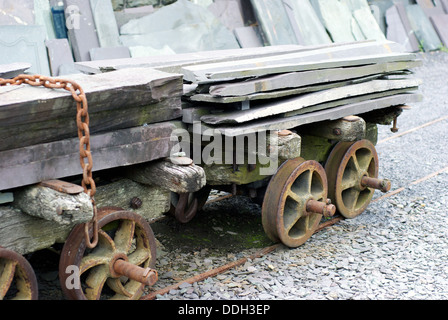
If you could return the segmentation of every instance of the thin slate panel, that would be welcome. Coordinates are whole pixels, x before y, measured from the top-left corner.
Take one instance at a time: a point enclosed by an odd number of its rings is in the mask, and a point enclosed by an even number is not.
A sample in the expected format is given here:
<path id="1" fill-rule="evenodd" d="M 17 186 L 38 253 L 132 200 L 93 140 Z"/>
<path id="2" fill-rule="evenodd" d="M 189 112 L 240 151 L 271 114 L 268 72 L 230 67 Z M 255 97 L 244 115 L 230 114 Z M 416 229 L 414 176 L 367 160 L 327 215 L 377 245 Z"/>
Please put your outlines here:
<path id="1" fill-rule="evenodd" d="M 297 39 L 301 39 L 298 44 L 307 45 L 327 44 L 332 42 L 325 29 L 318 17 L 313 8 L 308 0 L 283 0 L 284 5 L 297 36 Z"/>
<path id="2" fill-rule="evenodd" d="M 118 26 L 117 25 L 111 1 L 97 0 L 90 0 L 90 3 L 98 37 L 99 41 L 101 47 L 117 47 L 121 45 L 119 38 Z"/>
<path id="3" fill-rule="evenodd" d="M 415 34 L 420 43 L 421 47 L 426 51 L 436 50 L 442 47 L 440 39 L 434 29 L 430 21 L 422 10 L 419 5 L 408 5 L 406 8 L 406 12 L 412 28 L 415 32 Z"/>
<path id="4" fill-rule="evenodd" d="M 350 10 L 346 3 L 344 3 L 338 0 L 314 0 L 314 7 L 317 7 L 321 18 L 324 25 L 334 42 L 351 42 L 361 40 L 365 40 L 360 29 L 352 15 Z"/>
<path id="5" fill-rule="evenodd" d="M 448 47 L 448 15 L 446 14 L 438 14 L 431 16 L 431 18 L 430 19 L 442 42 L 445 47 Z"/>
<path id="6" fill-rule="evenodd" d="M 402 44 L 407 52 L 412 52 L 416 51 L 413 47 L 408 33 L 405 28 L 399 14 L 398 10 L 396 6 L 391 6 L 386 12 L 385 18 L 386 18 L 387 29 L 386 38 L 391 41 L 397 42 Z"/>
<path id="7" fill-rule="evenodd" d="M 100 47 L 100 45 L 96 31 L 95 24 L 92 13 L 89 0 L 65 0 L 64 3 L 66 21 L 67 21 L 68 36 L 73 49 L 75 61 L 90 61 L 90 57 L 89 50 L 92 48 Z"/>
<path id="8" fill-rule="evenodd" d="M 18 25 L 7 25 L 5 26 L 0 26 L 0 64 L 5 64 L 17 62 L 26 62 L 31 63 L 31 67 L 27 72 L 50 76 L 50 71 L 45 44 L 45 37 L 46 33 L 44 27 L 35 25 L 30 26 Z"/>
<path id="9" fill-rule="evenodd" d="M 264 0 L 251 0 L 256 16 L 268 44 L 273 45 L 298 44 L 298 42 L 288 18 L 286 10 L 280 1 Z"/>

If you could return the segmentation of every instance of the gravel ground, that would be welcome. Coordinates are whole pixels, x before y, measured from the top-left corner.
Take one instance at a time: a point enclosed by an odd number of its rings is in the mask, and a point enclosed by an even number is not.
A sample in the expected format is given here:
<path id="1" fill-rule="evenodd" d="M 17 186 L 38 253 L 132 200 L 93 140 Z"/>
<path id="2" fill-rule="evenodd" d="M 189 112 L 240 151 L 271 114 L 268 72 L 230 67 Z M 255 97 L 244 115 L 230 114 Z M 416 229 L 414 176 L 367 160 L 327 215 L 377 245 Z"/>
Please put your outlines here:
<path id="1" fill-rule="evenodd" d="M 447 119 L 401 137 L 378 144 L 377 149 L 380 161 L 380 176 L 393 181 L 393 190 L 403 187 L 403 192 L 382 200 L 372 202 L 366 211 L 355 219 L 342 221 L 313 235 L 306 243 L 298 248 L 292 249 L 281 246 L 274 251 L 260 258 L 249 260 L 244 264 L 219 275 L 191 284 L 186 283 L 166 294 L 156 296 L 161 300 L 208 300 L 239 299 L 262 300 L 336 300 L 443 300 L 448 298 L 448 191 L 448 170 L 417 184 L 410 183 L 448 166 Z M 424 95 L 424 101 L 415 105 L 400 116 L 398 124 L 402 132 L 448 115 L 448 89 L 446 78 L 448 67 L 448 54 L 443 52 L 421 54 L 424 65 L 416 70 L 416 77 L 423 79 L 421 91 Z M 254 241 L 254 247 L 241 252 L 237 249 L 228 248 L 227 252 L 219 254 L 205 246 L 192 251 L 180 249 L 161 252 L 158 264 L 160 280 L 153 289 L 158 289 L 198 273 L 250 255 L 258 250 L 262 240 Z M 233 201 L 238 210 L 246 210 L 244 200 L 236 198 L 222 201 L 224 207 Z M 389 126 L 379 126 L 379 140 L 392 136 Z M 230 234 L 217 223 L 213 228 Z M 257 213 L 259 206 L 251 209 Z M 382 195 L 377 191 L 375 199 Z"/>

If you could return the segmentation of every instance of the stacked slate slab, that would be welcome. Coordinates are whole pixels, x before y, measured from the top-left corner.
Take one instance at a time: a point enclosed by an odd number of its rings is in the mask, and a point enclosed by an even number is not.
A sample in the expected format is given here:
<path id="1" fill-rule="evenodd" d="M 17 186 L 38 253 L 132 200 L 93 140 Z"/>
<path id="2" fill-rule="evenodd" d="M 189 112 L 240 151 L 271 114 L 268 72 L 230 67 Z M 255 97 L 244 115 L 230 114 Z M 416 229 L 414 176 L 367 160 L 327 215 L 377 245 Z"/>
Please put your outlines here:
<path id="1" fill-rule="evenodd" d="M 170 139 L 172 131 L 182 126 L 180 120 L 182 115 L 181 98 L 183 91 L 182 75 L 164 72 L 149 68 L 130 68 L 96 75 L 76 74 L 63 77 L 78 83 L 86 94 L 88 105 L 90 142 L 94 163 L 94 170 L 100 170 L 131 165 L 169 157 L 172 143 Z M 53 89 L 22 84 L 0 87 L 0 133 L 3 137 L 0 142 L 0 172 L 2 176 L 0 183 L 0 190 L 18 187 L 50 179 L 58 179 L 83 173 L 79 161 L 79 146 L 78 129 L 76 121 L 77 106 L 70 92 L 63 89 Z"/>
<path id="2" fill-rule="evenodd" d="M 183 121 L 191 125 L 200 122 L 204 134 L 214 134 L 212 128 L 227 136 L 237 136 L 253 130 L 275 130 L 290 129 L 304 124 L 340 118 L 346 116 L 399 105 L 411 104 L 420 101 L 421 96 L 418 92 L 419 81 L 413 78 L 410 70 L 421 63 L 413 53 L 405 53 L 401 45 L 391 42 L 365 41 L 361 42 L 305 47 L 295 52 L 283 53 L 267 57 L 253 57 L 243 60 L 196 64 L 181 67 L 185 81 L 197 86 L 184 95 Z"/>

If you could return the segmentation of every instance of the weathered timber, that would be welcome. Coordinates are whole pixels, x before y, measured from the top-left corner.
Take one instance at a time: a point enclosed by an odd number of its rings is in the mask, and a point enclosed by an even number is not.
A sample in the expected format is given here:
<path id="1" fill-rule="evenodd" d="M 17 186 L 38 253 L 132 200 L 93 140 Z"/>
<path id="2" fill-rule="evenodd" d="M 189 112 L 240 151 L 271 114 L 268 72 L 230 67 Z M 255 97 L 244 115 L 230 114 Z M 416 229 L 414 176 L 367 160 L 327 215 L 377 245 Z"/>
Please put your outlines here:
<path id="1" fill-rule="evenodd" d="M 301 130 L 302 132 L 332 140 L 345 141 L 355 141 L 360 140 L 365 138 L 366 132 L 366 122 L 361 118 L 357 116 L 348 116 L 337 120 L 330 121 L 326 121 L 319 123 L 309 125 L 302 129 Z"/>
<path id="2" fill-rule="evenodd" d="M 325 163 L 328 156 L 336 142 L 323 137 L 318 137 L 318 136 L 302 134 L 302 148 L 301 157 L 307 160 L 314 160 L 321 163 Z"/>
<path id="3" fill-rule="evenodd" d="M 130 167 L 127 171 L 127 177 L 135 181 L 146 184 L 162 187 L 176 193 L 185 193 L 194 192 L 199 190 L 206 185 L 206 178 L 204 170 L 200 167 L 196 165 L 176 165 L 167 160 L 161 160 Z"/>
<path id="4" fill-rule="evenodd" d="M 362 77 L 375 74 L 386 73 L 413 68 L 421 65 L 421 61 L 405 61 L 401 62 L 397 62 L 368 65 L 344 68 L 325 69 L 282 74 L 235 83 L 227 83 L 212 85 L 209 89 L 209 93 L 213 96 L 238 96 L 247 95 L 259 92 L 263 92 L 287 88 L 291 88 L 300 87 L 313 84 L 344 80 Z"/>
<path id="5" fill-rule="evenodd" d="M 134 127 L 149 123 L 161 122 L 178 118 L 182 115 L 180 98 L 183 92 L 182 79 L 181 75 L 170 74 L 151 69 L 127 69 L 114 72 L 89 76 L 80 74 L 66 77 L 76 82 L 85 90 L 89 105 L 90 125 L 90 133 L 110 131 L 116 129 Z M 5 150 L 68 138 L 77 136 L 76 115 L 76 104 L 69 91 L 61 89 L 57 90 L 31 86 L 23 84 L 18 89 L 5 92 L 1 90 L 0 111 L 0 134 L 3 138 L 0 143 L 0 150 Z"/>
<path id="6" fill-rule="evenodd" d="M 201 119 L 204 123 L 216 125 L 219 124 L 233 124 L 242 123 L 262 118 L 276 115 L 297 110 L 311 106 L 341 99 L 373 93 L 406 88 L 410 90 L 415 90 L 419 84 L 419 80 L 413 79 L 405 79 L 403 80 L 373 80 L 368 82 L 339 87 L 292 97 L 283 99 L 276 101 L 270 101 L 249 110 L 228 112 L 217 115 L 210 115 L 202 116 Z"/>
<path id="7" fill-rule="evenodd" d="M 408 53 L 401 53 L 402 46 L 392 42 L 385 42 L 380 44 L 373 42 L 362 42 L 354 44 L 328 46 L 318 49 L 261 58 L 257 58 L 234 61 L 202 64 L 183 67 L 182 72 L 186 80 L 198 83 L 209 83 L 233 79 L 245 78 L 270 74 L 329 68 L 386 62 L 415 60 L 416 56 Z"/>
<path id="8" fill-rule="evenodd" d="M 8 206 L 0 206 L 0 246 L 14 251 L 20 254 L 26 254 L 50 247 L 56 243 L 63 243 L 75 225 L 66 225 L 43 219 L 31 216 L 14 207 Z"/>
<path id="9" fill-rule="evenodd" d="M 155 186 L 144 184 L 125 178 L 112 182 L 98 187 L 95 196 L 95 200 L 99 208 L 111 206 L 120 208 L 127 211 L 133 211 L 139 214 L 149 221 L 162 217 L 170 208 L 170 191 L 166 189 Z M 132 199 L 137 198 L 141 201 L 134 201 L 140 205 L 133 204 Z"/>
<path id="10" fill-rule="evenodd" d="M 83 173 L 79 161 L 79 138 L 68 139 L 0 152 L 0 190 L 23 186 L 51 179 L 58 179 Z M 141 163 L 164 158 L 170 156 L 170 151 L 174 143 L 170 139 L 173 130 L 185 127 L 179 120 L 126 129 L 123 129 L 101 134 L 92 135 L 90 140 L 93 163 L 93 171 Z"/>
<path id="11" fill-rule="evenodd" d="M 38 184 L 18 189 L 15 193 L 14 205 L 25 213 L 35 217 L 65 225 L 70 225 L 87 222 L 93 217 L 93 206 L 89 196 L 83 192 L 76 194 L 66 194 Z"/>
<path id="12" fill-rule="evenodd" d="M 26 254 L 50 247 L 56 243 L 64 243 L 69 234 L 77 224 L 73 222 L 77 219 L 68 220 L 66 221 L 73 221 L 68 224 L 62 224 L 53 220 L 49 220 L 29 215 L 18 208 L 12 206 L 2 205 L 0 208 L 0 246 L 13 250 L 21 254 Z M 112 183 L 98 187 L 95 199 L 99 208 L 109 206 L 120 208 L 127 211 L 133 211 L 141 215 L 150 222 L 155 219 L 162 217 L 170 208 L 170 191 L 162 188 L 140 184 L 131 180 L 126 179 L 122 179 Z M 135 208 L 130 205 L 131 199 L 137 197 L 141 200 L 141 207 Z M 90 221 L 91 217 L 83 222 Z"/>
<path id="13" fill-rule="evenodd" d="M 243 185 L 263 180 L 275 173 L 277 167 L 286 160 L 295 158 L 301 156 L 301 136 L 293 132 L 283 135 L 273 131 L 266 139 L 265 150 L 256 148 L 252 145 L 244 144 L 243 149 L 237 142 L 235 148 L 236 156 L 235 161 L 235 165 L 224 161 L 211 161 L 209 162 L 205 159 L 206 164 L 202 163 L 207 179 L 207 184 L 216 186 L 221 185 L 228 185 L 232 184 Z M 225 145 L 220 148 L 215 148 L 213 152 L 220 154 L 222 158 L 232 158 L 233 149 L 227 150 Z"/>
<path id="14" fill-rule="evenodd" d="M 202 135 L 210 135 L 211 132 L 218 133 L 229 137 L 247 134 L 260 131 L 291 129 L 302 125 L 327 120 L 334 120 L 345 116 L 354 115 L 359 115 L 373 110 L 402 105 L 410 104 L 422 101 L 422 94 L 411 93 L 407 94 L 402 94 L 371 100 L 364 101 L 356 103 L 318 111 L 316 112 L 285 118 L 264 119 L 236 126 L 221 126 L 217 127 L 201 124 Z M 194 128 L 190 125 L 190 131 Z"/>

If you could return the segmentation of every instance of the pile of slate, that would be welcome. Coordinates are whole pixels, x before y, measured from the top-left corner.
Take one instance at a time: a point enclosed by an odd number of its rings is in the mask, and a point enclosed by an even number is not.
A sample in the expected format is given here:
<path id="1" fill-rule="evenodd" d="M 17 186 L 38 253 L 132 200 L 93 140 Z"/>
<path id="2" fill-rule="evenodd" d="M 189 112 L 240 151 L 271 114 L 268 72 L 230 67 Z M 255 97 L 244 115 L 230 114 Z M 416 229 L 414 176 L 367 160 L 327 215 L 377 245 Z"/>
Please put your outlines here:
<path id="1" fill-rule="evenodd" d="M 365 41 L 343 44 L 299 47 L 294 51 L 279 52 L 267 57 L 253 57 L 241 60 L 234 60 L 185 66 L 181 68 L 185 82 L 191 82 L 190 90 L 184 94 L 183 122 L 193 125 L 201 122 L 202 133 L 212 135 L 219 132 L 228 136 L 235 136 L 258 130 L 276 130 L 289 129 L 309 123 L 340 118 L 348 115 L 361 114 L 377 109 L 409 104 L 420 101 L 422 96 L 417 92 L 420 82 L 412 76 L 411 69 L 421 64 L 414 53 L 406 53 L 400 44 L 390 42 Z"/>
<path id="2" fill-rule="evenodd" d="M 203 51 L 283 45 L 319 45 L 370 40 L 383 41 L 387 39 L 402 44 L 407 52 L 428 51 L 448 47 L 448 0 L 321 0 L 102 0 L 0 0 L 0 65 L 19 63 L 23 64 L 5 67 L 2 77 L 11 76 L 10 69 L 17 68 L 16 74 L 24 70 L 29 73 L 57 76 L 78 73 L 74 63 L 89 61 L 103 61 L 144 57 L 159 55 L 163 56 Z"/>

